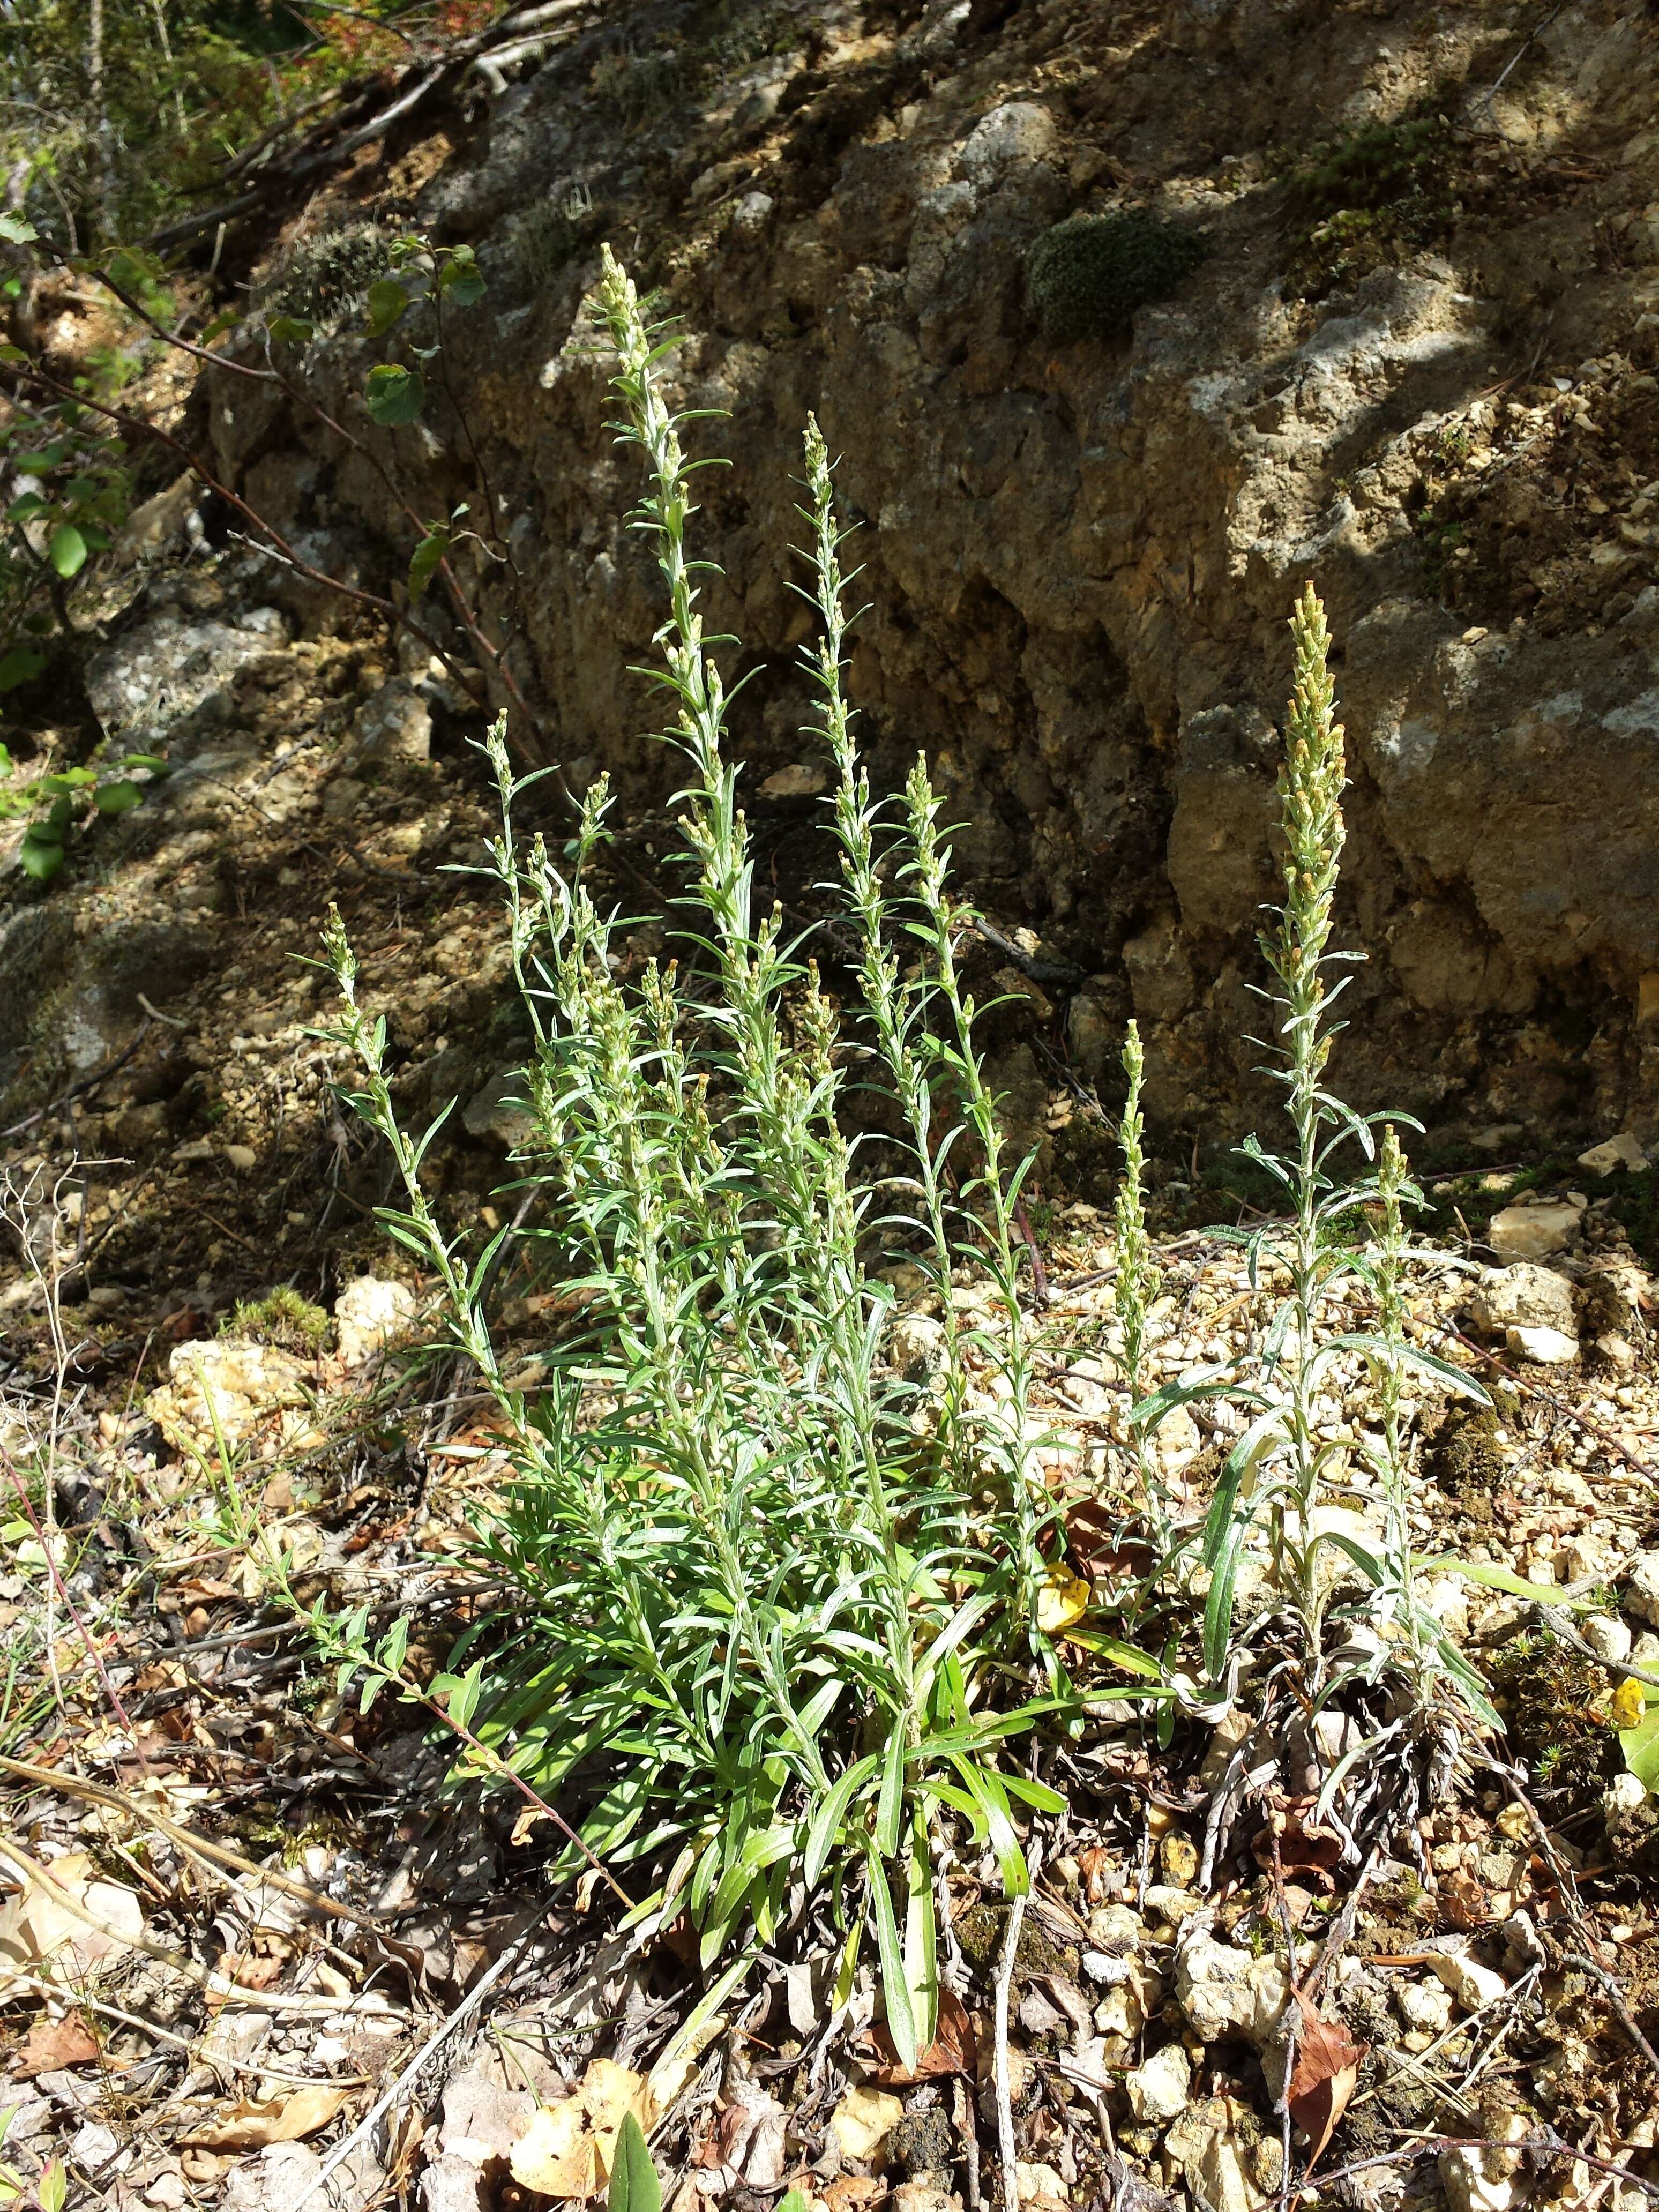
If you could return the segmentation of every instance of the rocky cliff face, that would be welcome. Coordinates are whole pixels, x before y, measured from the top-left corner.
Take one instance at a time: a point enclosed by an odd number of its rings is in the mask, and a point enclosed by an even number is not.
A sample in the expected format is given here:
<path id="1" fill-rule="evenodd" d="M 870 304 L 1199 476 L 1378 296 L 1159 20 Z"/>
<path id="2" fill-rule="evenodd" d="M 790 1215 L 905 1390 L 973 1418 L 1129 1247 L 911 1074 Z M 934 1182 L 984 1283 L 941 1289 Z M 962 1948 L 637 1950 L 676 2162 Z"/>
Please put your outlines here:
<path id="1" fill-rule="evenodd" d="M 1052 993 L 1048 1042 L 1092 1082 L 1132 1006 L 1148 1030 L 1152 1104 L 1166 1127 L 1224 1134 L 1253 1111 L 1256 906 L 1273 893 L 1273 762 L 1292 592 L 1311 576 L 1330 605 L 1353 773 L 1345 930 L 1371 955 L 1353 981 L 1341 1074 L 1353 1097 L 1411 1109 L 1449 1143 L 1659 1132 L 1659 18 L 1638 0 L 1564 6 L 1539 27 L 1506 0 L 1328 6 L 1290 0 L 1002 0 L 717 8 L 672 0 L 575 21 L 519 81 L 483 86 L 440 137 L 383 150 L 306 216 L 309 232 L 369 217 L 476 246 L 489 294 L 451 339 L 450 374 L 506 512 L 526 592 L 523 675 L 547 704 L 573 781 L 607 767 L 641 805 L 671 788 L 672 763 L 639 733 L 649 708 L 621 668 L 643 653 L 659 616 L 646 550 L 622 522 L 638 477 L 606 436 L 605 361 L 582 308 L 606 236 L 682 320 L 676 375 L 684 404 L 728 413 L 696 434 L 733 465 L 704 478 L 709 625 L 742 637 L 733 672 L 759 668 L 737 718 L 763 854 L 807 883 L 810 806 L 760 787 L 803 753 L 792 656 L 807 626 L 788 586 L 801 428 L 813 409 L 836 452 L 867 597 L 852 676 L 878 775 L 896 782 L 920 745 L 948 792 L 972 889 L 1079 982 Z M 302 422 L 215 388 L 210 428 L 222 469 L 323 557 L 395 576 L 408 549 L 382 484 Z M 1045 340 L 1028 291 L 1028 250 L 1061 218 L 1133 205 L 1201 239 L 1203 265 L 1116 337 Z M 398 468 L 428 513 L 478 495 L 459 422 L 441 411 L 434 431 L 398 434 Z M 343 403 L 374 355 L 343 328 L 310 348 L 306 377 Z M 1001 1071 L 1033 1111 L 1051 1067 L 1018 1044 Z M 332 617 L 288 594 L 290 619 L 316 632 Z M 261 275 L 295 265 L 291 233 Z"/>

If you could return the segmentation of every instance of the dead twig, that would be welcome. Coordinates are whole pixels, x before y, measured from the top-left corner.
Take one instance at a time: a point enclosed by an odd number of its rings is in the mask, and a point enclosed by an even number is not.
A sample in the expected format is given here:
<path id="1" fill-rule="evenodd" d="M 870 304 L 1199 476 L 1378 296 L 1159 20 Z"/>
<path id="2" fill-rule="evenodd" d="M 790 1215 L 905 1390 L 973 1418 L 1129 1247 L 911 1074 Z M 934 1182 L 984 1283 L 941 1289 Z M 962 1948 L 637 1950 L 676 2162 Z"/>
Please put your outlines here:
<path id="1" fill-rule="evenodd" d="M 1009 2006 L 1015 1961 L 1028 1899 L 1024 1893 L 1012 1899 L 994 1989 L 994 2078 L 997 2108 L 1002 2193 L 1005 2212 L 1019 2212 L 1017 2160 L 1009 2069 Z"/>

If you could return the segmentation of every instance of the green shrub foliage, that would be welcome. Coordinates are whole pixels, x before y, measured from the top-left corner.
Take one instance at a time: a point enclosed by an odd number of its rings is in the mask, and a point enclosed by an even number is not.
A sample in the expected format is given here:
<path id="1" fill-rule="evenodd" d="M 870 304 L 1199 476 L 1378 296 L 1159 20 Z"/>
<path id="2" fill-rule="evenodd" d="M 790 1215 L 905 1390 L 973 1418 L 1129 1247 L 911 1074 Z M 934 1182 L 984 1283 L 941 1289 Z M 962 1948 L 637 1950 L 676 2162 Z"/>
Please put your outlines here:
<path id="1" fill-rule="evenodd" d="M 1051 228 L 1032 246 L 1027 262 L 1028 290 L 1045 339 L 1061 343 L 1090 337 L 1108 338 L 1125 334 L 1137 309 L 1170 295 L 1204 258 L 1204 246 L 1190 233 L 1158 221 L 1142 210 L 1098 216 L 1076 215 Z"/>

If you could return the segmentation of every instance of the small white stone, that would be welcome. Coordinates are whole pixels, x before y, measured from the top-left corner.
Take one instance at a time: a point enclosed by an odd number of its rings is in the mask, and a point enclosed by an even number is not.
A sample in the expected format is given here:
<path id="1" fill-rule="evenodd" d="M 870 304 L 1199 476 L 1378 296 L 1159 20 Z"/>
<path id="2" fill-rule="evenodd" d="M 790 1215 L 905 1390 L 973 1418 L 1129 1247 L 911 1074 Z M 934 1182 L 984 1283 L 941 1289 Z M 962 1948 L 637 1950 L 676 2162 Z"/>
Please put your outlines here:
<path id="1" fill-rule="evenodd" d="M 336 1302 L 335 1316 L 340 1356 L 348 1367 L 356 1366 L 409 1327 L 417 1304 L 413 1292 L 402 1284 L 364 1275 L 347 1285 Z"/>
<path id="2" fill-rule="evenodd" d="M 732 216 L 732 228 L 742 234 L 755 235 L 763 229 L 775 206 L 775 201 L 763 191 L 753 191 L 744 195 L 737 203 Z"/>
<path id="3" fill-rule="evenodd" d="M 1395 2004 L 1407 2027 L 1435 2036 L 1443 2032 L 1451 2024 L 1452 2000 L 1449 1993 L 1443 1985 L 1408 1983 L 1397 1984 L 1394 1992 Z"/>
<path id="4" fill-rule="evenodd" d="M 1172 1923 L 1180 1923 L 1193 1914 L 1204 1910 L 1204 1900 L 1193 1892 L 1171 1884 L 1152 1884 L 1146 1892 L 1146 1905 L 1149 1913 Z"/>
<path id="5" fill-rule="evenodd" d="M 250 1173 L 257 1164 L 258 1154 L 253 1148 L 246 1145 L 234 1143 L 224 1146 L 223 1155 L 225 1160 L 233 1169 L 240 1173 Z"/>
<path id="6" fill-rule="evenodd" d="M 1568 1364 L 1578 1358 L 1579 1347 L 1577 1340 L 1551 1327 L 1512 1327 L 1506 1331 L 1506 1342 L 1509 1352 L 1534 1364 L 1550 1365 Z"/>
<path id="7" fill-rule="evenodd" d="M 1628 1660 L 1632 1643 L 1632 1632 L 1623 1620 L 1611 1615 L 1589 1615 L 1582 1624 L 1584 1638 L 1601 1659 L 1617 1663 Z"/>
<path id="8" fill-rule="evenodd" d="M 1046 109 L 1031 102 L 1012 102 L 991 110 L 979 123 L 963 146 L 957 161 L 963 178 L 981 187 L 992 184 L 1001 173 L 1012 167 L 1042 158 L 1052 153 L 1059 142 L 1055 124 Z"/>
<path id="9" fill-rule="evenodd" d="M 1459 2146 L 1441 2151 L 1437 2163 L 1442 2188 L 1449 2212 L 1508 2212 L 1516 2193 L 1514 2179 L 1489 2170 L 1492 2165 L 1509 2154 L 1470 2149 Z"/>
<path id="10" fill-rule="evenodd" d="M 1486 1270 L 1470 1302 L 1470 1310 L 1480 1327 L 1498 1333 L 1512 1327 L 1549 1327 L 1571 1335 L 1575 1327 L 1571 1283 L 1553 1270 L 1522 1261 L 1507 1268 Z"/>
<path id="11" fill-rule="evenodd" d="M 908 1381 L 921 1383 L 943 1370 L 946 1356 L 946 1335 L 944 1323 L 935 1317 L 918 1313 L 903 1313 L 895 1319 L 889 1339 L 889 1354 L 894 1367 Z"/>
<path id="12" fill-rule="evenodd" d="M 1508 1984 L 1502 1975 L 1459 1953 L 1442 1950 L 1429 1954 L 1428 1963 L 1456 2002 L 1471 2013 L 1507 1994 Z"/>
<path id="13" fill-rule="evenodd" d="M 1602 1801 L 1603 1817 L 1610 1832 L 1616 1834 L 1628 1825 L 1634 1815 L 1641 1811 L 1647 1801 L 1648 1793 L 1644 1784 L 1635 1774 L 1626 1772 L 1617 1776 L 1604 1791 Z"/>
<path id="14" fill-rule="evenodd" d="M 1639 1554 L 1630 1565 L 1622 1608 L 1652 1625 L 1659 1626 L 1659 1551 Z"/>
<path id="15" fill-rule="evenodd" d="M 1191 2067 L 1187 2052 L 1179 2043 L 1171 2042 L 1139 2068 L 1128 2072 L 1124 2084 L 1135 2118 L 1143 2124 L 1157 2124 L 1169 2122 L 1185 2109 L 1189 2100 Z"/>

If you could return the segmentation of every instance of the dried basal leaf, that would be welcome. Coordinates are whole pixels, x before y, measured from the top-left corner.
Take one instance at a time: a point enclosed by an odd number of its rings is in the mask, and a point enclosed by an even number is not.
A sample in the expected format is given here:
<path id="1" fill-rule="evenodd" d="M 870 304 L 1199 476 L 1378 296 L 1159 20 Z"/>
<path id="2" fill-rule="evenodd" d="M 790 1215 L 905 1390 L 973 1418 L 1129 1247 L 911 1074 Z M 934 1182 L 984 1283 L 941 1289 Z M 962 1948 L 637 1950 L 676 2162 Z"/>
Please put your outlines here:
<path id="1" fill-rule="evenodd" d="M 60 1980 L 79 1980 L 94 1968 L 122 1956 L 144 1929 L 141 1901 L 133 1891 L 102 1878 L 89 1855 L 73 1851 L 52 1862 L 52 1880 L 101 1924 L 97 1929 L 80 1921 L 35 1882 L 0 1905 L 0 1999 L 10 1990 L 10 1969 L 37 1972 L 44 1969 Z"/>

